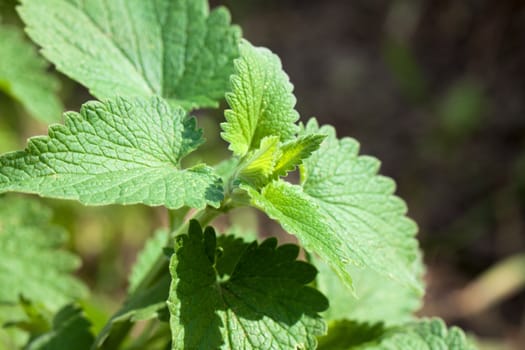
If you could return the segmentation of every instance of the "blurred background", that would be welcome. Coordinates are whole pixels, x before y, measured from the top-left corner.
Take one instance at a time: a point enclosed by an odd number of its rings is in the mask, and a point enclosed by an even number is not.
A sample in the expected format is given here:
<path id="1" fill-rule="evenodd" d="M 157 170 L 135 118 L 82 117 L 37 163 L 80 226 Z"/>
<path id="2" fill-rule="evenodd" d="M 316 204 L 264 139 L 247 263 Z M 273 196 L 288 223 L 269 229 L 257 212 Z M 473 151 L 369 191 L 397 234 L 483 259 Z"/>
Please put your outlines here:
<path id="1" fill-rule="evenodd" d="M 335 125 L 340 136 L 350 136 L 360 141 L 362 152 L 382 160 L 382 174 L 396 179 L 399 195 L 407 201 L 410 215 L 420 226 L 419 236 L 428 268 L 426 277 L 428 288 L 425 305 L 419 314 L 441 316 L 450 324 L 456 324 L 479 337 L 482 349 L 525 349 L 525 2 L 518 0 L 391 0 L 229 0 L 212 2 L 212 6 L 225 5 L 230 9 L 234 22 L 242 26 L 246 38 L 256 45 L 266 46 L 278 54 L 295 87 L 297 107 L 304 121 L 315 115 L 321 122 Z M 102 325 L 108 312 L 123 295 L 126 282 L 125 275 L 144 241 L 157 227 L 167 224 L 162 210 L 139 207 L 86 208 L 67 202 L 45 201 L 56 210 L 56 220 L 72 232 L 70 247 L 83 256 L 84 265 L 80 273 L 95 291 L 92 314 L 99 313 Z M 26 137 L 45 132 L 46 125 L 29 118 L 25 110 L 6 95 L 0 94 L 0 152 L 24 147 Z M 197 114 L 208 139 L 205 151 L 209 161 L 216 162 L 229 155 L 226 150 L 218 152 L 220 111 L 202 111 Z M 232 214 L 223 225 L 233 225 L 244 231 L 252 231 L 259 227 L 268 235 L 280 229 L 249 210 Z M 90 97 L 83 88 L 55 72 L 61 83 L 60 95 L 66 109 L 76 110 Z M 0 0 L 0 12 L 3 23 L 20 26 L 12 0 Z"/>

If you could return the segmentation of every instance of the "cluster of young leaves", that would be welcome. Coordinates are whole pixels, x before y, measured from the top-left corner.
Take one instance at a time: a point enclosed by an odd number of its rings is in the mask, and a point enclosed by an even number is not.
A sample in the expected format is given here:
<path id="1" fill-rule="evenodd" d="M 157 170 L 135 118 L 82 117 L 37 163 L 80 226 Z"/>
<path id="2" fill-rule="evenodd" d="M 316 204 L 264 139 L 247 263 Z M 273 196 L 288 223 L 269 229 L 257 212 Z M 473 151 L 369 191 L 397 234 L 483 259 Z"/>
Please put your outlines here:
<path id="1" fill-rule="evenodd" d="M 0 155 L 0 192 L 34 193 L 44 197 L 76 200 L 87 205 L 136 204 L 165 207 L 172 211 L 194 208 L 200 220 L 158 235 L 147 245 L 131 275 L 127 300 L 94 340 L 86 336 L 86 322 L 77 308 L 63 309 L 46 333 L 30 343 L 37 348 L 69 344 L 68 336 L 91 348 L 117 348 L 135 320 L 169 320 L 169 335 L 158 348 L 187 349 L 312 349 L 317 347 L 317 338 L 328 331 L 327 338 L 321 338 L 320 347 L 336 338 L 340 349 L 355 349 L 357 331 L 351 340 L 338 338 L 341 325 L 384 322 L 366 337 L 367 349 L 421 349 L 412 344 L 427 344 L 429 349 L 469 349 L 458 330 L 449 331 L 438 321 L 414 323 L 411 316 L 418 307 L 423 289 L 421 257 L 415 236 L 418 227 L 406 215 L 406 204 L 395 195 L 395 182 L 378 174 L 379 160 L 359 154 L 359 144 L 351 138 L 338 138 L 332 126 L 320 126 L 315 119 L 300 125 L 293 88 L 277 56 L 242 39 L 239 28 L 231 25 L 229 13 L 221 7 L 210 12 L 206 0 L 113 1 L 23 0 L 19 11 L 29 34 L 59 71 L 85 85 L 98 100 L 84 104 L 79 112 L 64 113 L 64 125 L 50 125 L 48 135 L 31 138 L 25 150 Z M 309 263 L 298 261 L 299 247 L 294 245 L 277 246 L 277 240 L 248 243 L 230 236 L 217 236 L 213 228 L 201 228 L 213 216 L 244 205 L 253 205 L 281 224 L 286 231 L 296 235 L 322 273 Z M 202 163 L 185 169 L 181 161 L 205 142 L 190 112 L 194 108 L 216 106 L 224 96 L 228 104 L 221 133 L 233 154 L 232 159 L 214 168 Z M 45 235 L 25 243 L 42 259 L 49 259 L 38 242 L 50 242 Z M 16 283 L 22 296 L 33 298 L 25 277 Z M 300 184 L 288 182 L 286 176 L 299 167 Z M 45 295 L 49 299 L 58 304 L 57 297 Z M 59 282 L 46 281 L 50 288 Z M 16 304 L 16 293 L 9 297 Z M 328 329 L 325 320 L 333 320 Z"/>

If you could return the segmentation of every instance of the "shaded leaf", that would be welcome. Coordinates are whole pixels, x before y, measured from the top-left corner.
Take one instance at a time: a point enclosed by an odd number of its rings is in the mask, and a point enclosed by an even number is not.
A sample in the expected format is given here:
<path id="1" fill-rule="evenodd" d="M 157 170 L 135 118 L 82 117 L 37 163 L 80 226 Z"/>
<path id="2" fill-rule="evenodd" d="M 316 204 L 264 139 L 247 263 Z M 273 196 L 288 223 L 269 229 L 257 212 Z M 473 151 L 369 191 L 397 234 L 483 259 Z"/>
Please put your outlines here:
<path id="1" fill-rule="evenodd" d="M 176 252 L 173 256 L 170 268 L 173 278 L 168 305 L 171 315 L 171 327 L 173 335 L 172 349 L 284 349 L 315 348 L 316 342 L 315 336 L 325 333 L 325 325 L 318 313 L 327 308 L 327 301 L 318 291 L 305 285 L 315 279 L 316 271 L 310 264 L 296 260 L 299 250 L 296 245 L 285 245 L 278 247 L 276 239 L 270 239 L 258 245 L 255 241 L 242 250 L 242 245 L 230 240 L 218 240 L 219 244 L 225 243 L 223 254 L 209 254 L 216 249 L 215 233 L 212 228 L 207 228 L 204 233 L 196 221 L 191 221 L 188 235 L 179 236 Z M 234 263 L 219 264 L 220 259 L 228 259 L 232 253 Z M 223 279 L 215 266 L 221 266 L 223 275 L 230 275 Z"/>
<path id="2" fill-rule="evenodd" d="M 361 324 L 356 322 L 346 321 L 339 321 L 331 324 L 327 335 L 319 340 L 319 350 L 475 350 L 475 346 L 467 339 L 463 331 L 456 327 L 447 328 L 446 324 L 440 319 L 434 318 L 432 319 L 423 319 L 419 321 L 408 323 L 404 325 L 389 328 L 381 327 L 381 325 Z"/>
<path id="3" fill-rule="evenodd" d="M 68 305 L 60 310 L 55 316 L 53 320 L 53 330 L 38 337 L 29 344 L 27 350 L 68 350 L 73 349 L 84 350 L 88 350 L 93 342 L 94 338 L 90 331 L 91 324 L 84 316 L 81 309 L 72 305 Z"/>

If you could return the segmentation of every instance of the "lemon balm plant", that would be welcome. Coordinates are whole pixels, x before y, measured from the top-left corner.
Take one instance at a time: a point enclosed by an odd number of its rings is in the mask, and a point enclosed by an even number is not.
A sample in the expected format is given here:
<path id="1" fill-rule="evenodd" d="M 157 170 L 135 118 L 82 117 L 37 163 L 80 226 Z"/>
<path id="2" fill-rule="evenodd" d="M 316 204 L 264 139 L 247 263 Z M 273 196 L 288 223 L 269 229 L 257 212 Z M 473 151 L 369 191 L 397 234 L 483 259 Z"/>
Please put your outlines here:
<path id="1" fill-rule="evenodd" d="M 63 230 L 51 224 L 49 211 L 33 201 L 3 197 L 0 203 L 0 320 L 14 330 L 12 344 L 30 349 L 393 349 L 405 350 L 474 349 L 460 329 L 447 327 L 440 319 L 416 319 L 413 314 L 418 309 L 423 292 L 421 256 L 415 236 L 418 227 L 406 215 L 406 204 L 394 194 L 395 184 L 391 179 L 378 175 L 379 160 L 359 154 L 359 144 L 351 138 L 338 138 L 335 129 L 312 119 L 300 123 L 293 88 L 276 55 L 241 38 L 241 30 L 230 22 L 229 12 L 221 7 L 210 11 L 206 0 L 22 0 L 18 10 L 30 38 L 41 47 L 41 53 L 61 72 L 87 87 L 98 100 L 84 103 L 79 112 L 65 112 L 62 124 L 50 124 L 47 136 L 32 137 L 24 150 L 0 155 L 0 192 L 30 193 L 50 198 L 75 200 L 85 205 L 120 205 L 139 204 L 165 207 L 174 220 L 171 228 L 157 232 L 145 246 L 132 270 L 125 303 L 96 335 L 78 302 L 88 294 L 85 286 L 70 274 L 79 264 L 78 258 L 61 249 Z M 274 237 L 261 242 L 248 242 L 238 236 L 217 234 L 211 224 L 215 218 L 243 205 L 256 207 L 297 237 L 308 259 L 298 259 L 300 247 L 293 244 L 279 245 Z M 217 165 L 199 164 L 184 168 L 182 160 L 205 142 L 191 111 L 200 108 L 217 108 L 224 97 L 228 105 L 220 136 L 228 142 L 232 157 Z M 300 184 L 288 183 L 286 174 L 299 169 Z M 130 334 L 133 324 L 144 320 L 147 325 Z"/>

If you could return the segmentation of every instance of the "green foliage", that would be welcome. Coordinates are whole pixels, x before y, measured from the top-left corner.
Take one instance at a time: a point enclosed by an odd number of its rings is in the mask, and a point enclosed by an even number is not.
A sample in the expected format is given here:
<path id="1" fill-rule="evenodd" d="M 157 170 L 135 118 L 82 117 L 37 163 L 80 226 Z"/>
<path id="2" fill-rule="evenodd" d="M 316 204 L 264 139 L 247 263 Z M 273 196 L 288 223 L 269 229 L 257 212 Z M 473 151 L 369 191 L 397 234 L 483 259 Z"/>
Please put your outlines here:
<path id="1" fill-rule="evenodd" d="M 124 303 L 122 308 L 115 313 L 98 335 L 95 344 L 96 348 L 101 348 L 110 335 L 114 328 L 120 326 L 124 328 L 128 327 L 129 322 L 137 322 L 137 321 L 154 319 L 162 316 L 162 312 L 166 307 L 166 301 L 168 298 L 168 291 L 171 280 L 166 272 L 160 279 L 156 281 L 150 286 L 138 290 L 129 296 Z"/>
<path id="2" fill-rule="evenodd" d="M 209 12 L 207 0 L 162 0 L 158 1 L 128 0 L 111 1 L 97 0 L 84 1 L 52 0 L 23 0 L 19 12 L 26 24 L 29 36 L 43 48 L 42 52 L 60 71 L 88 87 L 92 94 L 100 99 L 118 96 L 137 96 L 146 97 L 157 95 L 189 108 L 218 106 L 217 101 L 223 97 L 232 69 L 232 59 L 238 55 L 239 28 L 230 25 L 230 15 L 223 7 Z"/>
<path id="3" fill-rule="evenodd" d="M 56 312 L 63 306 L 75 300 L 86 297 L 88 293 L 84 284 L 70 274 L 80 266 L 80 259 L 59 247 L 65 243 L 67 236 L 63 229 L 50 223 L 51 211 L 35 202 L 13 197 L 0 197 L 0 285 L 4 286 L 0 290 L 0 325 L 11 325 L 8 329 L 0 330 L 0 348 L 13 349 L 25 343 L 29 334 L 39 334 L 47 330 L 49 314 Z"/>
<path id="4" fill-rule="evenodd" d="M 358 155 L 358 142 L 348 138 L 338 140 L 332 127 L 327 126 L 320 128 L 315 120 L 311 120 L 302 133 L 306 135 L 321 133 L 327 136 L 320 148 L 304 161 L 301 170 L 302 186 L 294 185 L 280 181 L 270 183 L 259 192 L 247 186 L 242 187 L 248 191 L 254 205 L 264 211 L 272 218 L 280 222 L 284 229 L 297 235 L 305 246 L 318 254 L 330 264 L 347 284 L 351 285 L 352 277 L 352 266 L 365 267 L 399 282 L 410 286 L 417 291 L 422 292 L 422 284 L 417 273 L 420 269 L 419 252 L 414 236 L 417 230 L 416 224 L 405 216 L 406 207 L 403 201 L 394 195 L 395 185 L 391 179 L 376 175 L 380 164 L 375 158 Z"/>
<path id="5" fill-rule="evenodd" d="M 54 125 L 49 128 L 49 136 L 31 138 L 25 151 L 9 153 L 0 157 L 0 192 L 15 191 L 38 194 L 48 197 L 80 200 L 84 204 L 94 205 L 143 203 L 154 206 L 163 205 L 174 210 L 184 205 L 201 208 L 208 204 L 217 206 L 222 198 L 220 180 L 209 167 L 202 165 L 187 169 L 180 169 L 180 160 L 202 143 L 201 131 L 196 129 L 194 119 L 187 117 L 184 111 L 178 108 L 172 109 L 161 98 L 141 99 L 119 99 L 86 103 L 79 113 L 70 112 L 65 114 L 65 125 Z"/>
<path id="6" fill-rule="evenodd" d="M 170 268 L 173 278 L 169 301 L 174 349 L 283 349 L 314 348 L 316 343 L 315 336 L 325 333 L 325 325 L 318 313 L 327 308 L 327 301 L 318 291 L 305 285 L 315 279 L 316 271 L 310 264 L 296 260 L 299 250 L 296 245 L 284 245 L 277 248 L 276 239 L 269 239 L 258 245 L 257 243 L 247 244 L 242 251 L 236 243 L 218 247 L 214 230 L 209 226 L 203 233 L 197 221 L 191 221 L 188 235 L 179 236 Z M 220 264 L 221 259 L 238 260 L 235 264 Z M 230 275 L 221 280 L 220 275 Z"/>
<path id="7" fill-rule="evenodd" d="M 385 329 L 381 323 L 374 324 L 370 323 L 360 323 L 355 321 L 343 320 L 329 323 L 329 331 L 327 335 L 319 338 L 318 350 L 346 350 L 361 349 L 361 347 L 374 342 L 381 338 L 385 331 Z"/>
<path id="8" fill-rule="evenodd" d="M 29 350 L 68 350 L 72 348 L 80 350 L 89 350 L 94 339 L 89 329 L 91 325 L 82 313 L 82 309 L 69 305 L 61 309 L 56 315 L 53 320 L 53 326 L 52 330 L 40 336 L 30 343 L 27 348 Z"/>
<path id="9" fill-rule="evenodd" d="M 380 324 L 370 324 L 347 321 L 341 321 L 330 324 L 329 334 L 319 340 L 319 350 L 471 350 L 475 349 L 471 343 L 460 329 L 456 327 L 447 328 L 443 321 L 436 319 L 424 319 L 417 322 L 413 322 L 398 326 L 388 328 L 384 327 Z"/>
<path id="10" fill-rule="evenodd" d="M 132 293 L 139 287 L 140 283 L 154 266 L 159 253 L 166 245 L 168 241 L 168 233 L 164 230 L 158 230 L 151 239 L 148 240 L 133 266 L 129 279 L 128 292 Z"/>
<path id="11" fill-rule="evenodd" d="M 380 163 L 374 158 L 366 156 L 359 156 L 359 144 L 354 140 L 349 138 L 337 139 L 333 127 L 327 126 L 320 128 L 315 120 L 310 120 L 305 129 L 306 134 L 321 132 L 327 136 L 321 148 L 305 161 L 301 170 L 302 188 L 309 201 L 318 207 L 317 218 L 324 218 L 330 228 L 331 239 L 339 251 L 328 261 L 342 277 L 351 276 L 346 270 L 346 262 L 360 267 L 365 266 L 381 274 L 422 291 L 422 285 L 418 275 L 419 253 L 417 242 L 414 237 L 417 231 L 417 225 L 405 216 L 407 209 L 405 203 L 399 198 L 393 195 L 395 188 L 395 181 L 377 174 Z"/>
<path id="12" fill-rule="evenodd" d="M 0 25 L 0 90 L 16 100 L 34 117 L 46 123 L 53 122 L 59 120 L 63 107 L 57 95 L 59 84 L 58 80 L 53 76 L 47 73 L 46 69 L 48 65 L 42 58 L 38 56 L 34 47 L 23 38 L 23 33 L 15 27 Z"/>
<path id="13" fill-rule="evenodd" d="M 268 136 L 262 139 L 259 148 L 248 153 L 244 160 L 239 166 L 239 179 L 255 188 L 259 188 L 280 177 L 285 176 L 292 171 L 314 152 L 318 149 L 324 138 L 324 135 L 315 134 L 297 138 L 283 144 L 280 143 L 278 137 L 274 136 Z"/>
<path id="14" fill-rule="evenodd" d="M 347 319 L 370 323 L 382 322 L 387 325 L 392 325 L 404 323 L 414 319 L 414 313 L 421 305 L 420 294 L 413 289 L 394 280 L 389 279 L 371 269 L 350 267 L 356 293 L 350 293 L 334 270 L 324 262 L 319 259 L 314 259 L 315 265 L 319 271 L 316 281 L 316 287 L 331 301 L 331 307 L 322 315 L 328 320 L 340 320 Z"/>
<path id="15" fill-rule="evenodd" d="M 231 109 L 225 112 L 226 123 L 221 124 L 224 131 L 222 135 L 224 139 L 230 143 L 230 149 L 238 156 L 244 156 L 251 150 L 258 148 L 262 139 L 268 136 L 277 136 L 280 141 L 287 141 L 298 131 L 295 122 L 300 118 L 294 108 L 296 101 L 295 97 L 292 93 L 293 88 L 288 77 L 282 70 L 280 59 L 266 48 L 255 47 L 244 40 L 240 45 L 240 58 L 235 61 L 235 72 L 231 79 L 232 91 L 226 94 L 226 98 Z"/>
<path id="16" fill-rule="evenodd" d="M 0 285 L 5 287 L 0 288 L 0 304 L 17 304 L 20 296 L 40 304 L 52 311 L 57 311 L 60 307 L 73 300 L 85 297 L 87 293 L 86 287 L 70 274 L 79 267 L 80 261 L 77 257 L 65 251 L 59 249 L 66 240 L 66 234 L 61 228 L 50 224 L 51 212 L 34 202 L 29 202 L 16 198 L 0 198 Z"/>
<path id="17" fill-rule="evenodd" d="M 416 240 L 417 225 L 406 216 L 406 204 L 395 195 L 395 182 L 378 174 L 379 160 L 359 154 L 359 144 L 351 138 L 338 139 L 333 126 L 320 127 L 315 119 L 299 126 L 292 86 L 278 57 L 265 48 L 255 47 L 240 38 L 240 29 L 231 25 L 228 12 L 222 7 L 210 12 L 206 0 L 84 0 L 21 0 L 20 14 L 32 39 L 42 47 L 43 54 L 62 72 L 85 85 L 100 101 L 85 102 L 79 113 L 66 112 L 64 125 L 50 125 L 48 135 L 31 138 L 25 150 L 0 155 L 0 192 L 24 192 L 57 199 L 77 200 L 85 205 L 140 204 L 165 207 L 170 228 L 159 230 L 146 244 L 130 274 L 127 295 L 115 314 L 97 322 L 71 303 L 87 294 L 84 286 L 69 274 L 79 266 L 79 259 L 59 248 L 65 241 L 63 230 L 50 223 L 50 212 L 30 200 L 0 197 L 0 287 L 0 313 L 0 321 L 12 326 L 8 332 L 0 332 L 0 341 L 12 348 L 41 349 L 317 349 L 381 349 L 418 350 L 471 349 L 462 332 L 437 320 L 415 321 L 413 313 L 419 307 L 423 290 L 421 253 Z M 257 207 L 298 238 L 318 269 L 302 259 L 301 248 L 293 244 L 277 245 L 276 237 L 250 243 L 232 235 L 217 235 L 212 227 L 205 227 L 217 217 L 238 207 Z M 214 167 L 185 158 L 205 141 L 187 109 L 214 106 L 225 96 L 228 105 L 221 135 L 234 155 Z M 52 79 L 41 72 L 45 66 L 26 45 L 20 48 L 22 62 L 0 60 L 0 83 L 4 69 L 9 71 L 9 93 L 46 120 L 51 104 L 41 107 L 42 99 L 31 94 L 21 95 L 12 86 L 27 86 L 27 76 L 37 76 L 31 89 L 54 93 Z M 20 34 L 10 34 L 14 39 L 1 40 L 0 55 L 19 44 Z M 291 184 L 289 174 L 299 166 L 300 184 Z M 96 326 L 98 334 L 91 334 L 91 320 Z"/>

